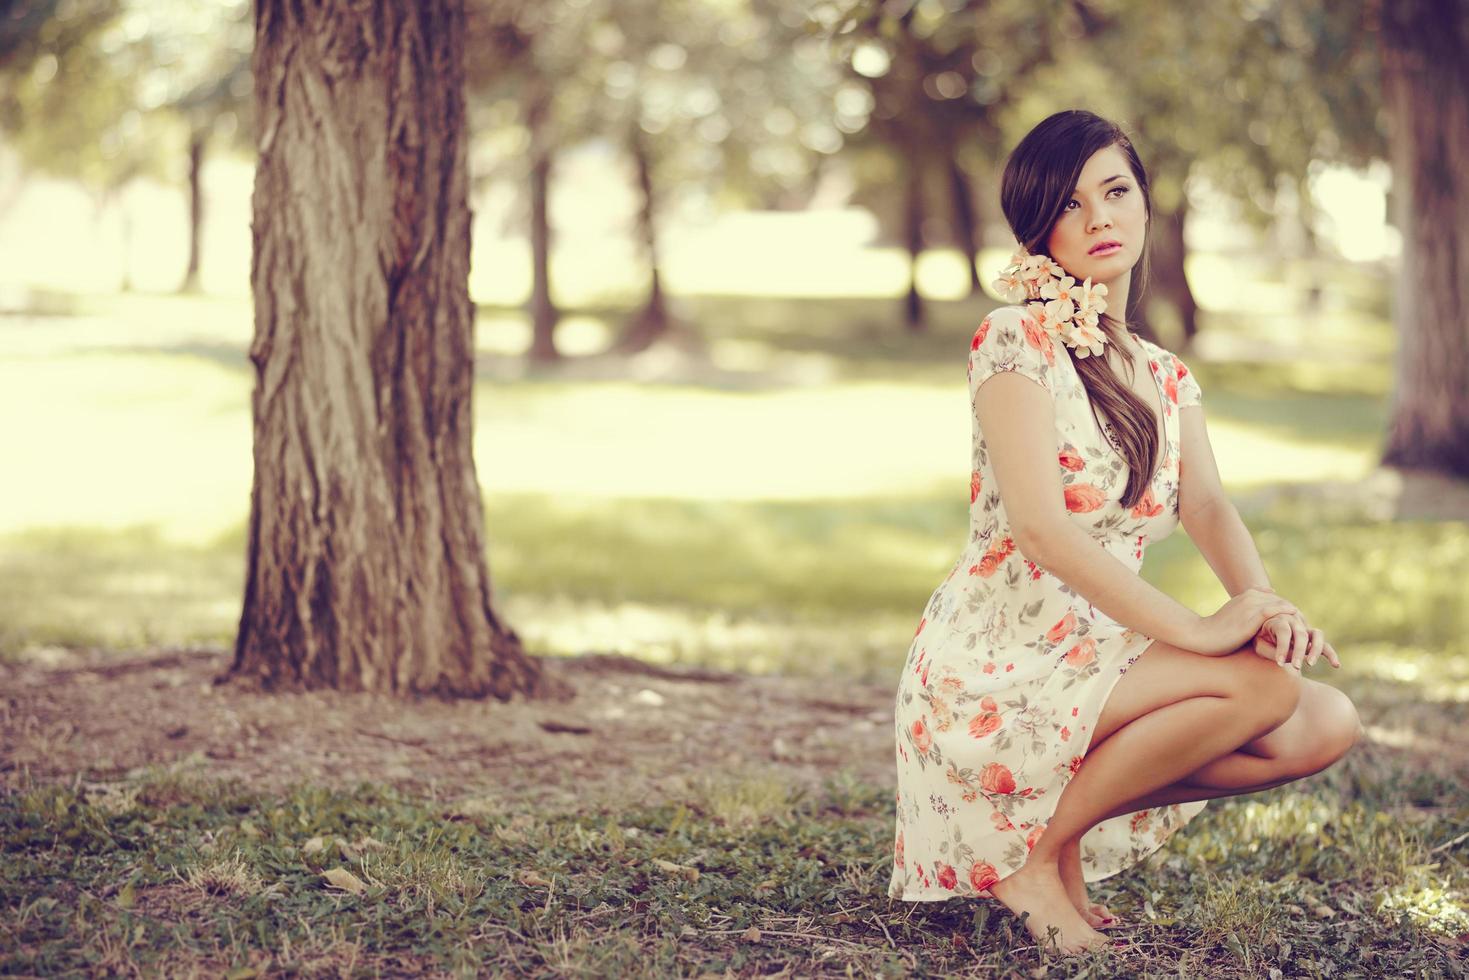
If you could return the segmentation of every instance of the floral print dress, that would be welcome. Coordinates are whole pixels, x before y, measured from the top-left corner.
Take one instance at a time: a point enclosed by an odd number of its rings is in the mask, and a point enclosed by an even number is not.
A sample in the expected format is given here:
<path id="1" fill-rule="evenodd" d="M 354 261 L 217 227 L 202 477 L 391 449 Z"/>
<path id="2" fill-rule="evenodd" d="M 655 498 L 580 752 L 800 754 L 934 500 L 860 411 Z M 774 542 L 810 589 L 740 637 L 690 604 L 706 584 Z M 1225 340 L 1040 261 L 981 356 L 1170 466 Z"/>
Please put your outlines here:
<path id="1" fill-rule="evenodd" d="M 1112 688 L 1153 639 L 1118 623 L 1018 550 L 997 488 L 984 437 L 974 419 L 969 540 L 922 613 L 901 675 L 895 709 L 897 782 L 895 835 L 889 897 L 909 901 L 937 901 L 955 897 L 992 897 L 989 886 L 1020 868 L 1045 829 L 1063 789 L 1080 767 L 1091 733 Z M 1135 508 L 1121 507 L 1128 466 L 1093 418 L 1088 396 L 1068 351 L 1018 305 L 990 312 L 972 338 L 968 367 L 971 407 L 980 384 L 1000 371 L 1016 371 L 1048 390 L 1055 405 L 1057 458 L 1068 516 L 1132 570 L 1140 570 L 1147 545 L 1168 536 L 1178 526 L 1179 409 L 1201 403 L 1199 386 L 1180 358 L 1132 333 L 1149 360 L 1167 437 L 1153 481 Z M 1080 848 L 1084 880 L 1099 881 L 1148 856 L 1206 805 L 1201 801 L 1157 807 L 1107 819 L 1083 835 Z"/>

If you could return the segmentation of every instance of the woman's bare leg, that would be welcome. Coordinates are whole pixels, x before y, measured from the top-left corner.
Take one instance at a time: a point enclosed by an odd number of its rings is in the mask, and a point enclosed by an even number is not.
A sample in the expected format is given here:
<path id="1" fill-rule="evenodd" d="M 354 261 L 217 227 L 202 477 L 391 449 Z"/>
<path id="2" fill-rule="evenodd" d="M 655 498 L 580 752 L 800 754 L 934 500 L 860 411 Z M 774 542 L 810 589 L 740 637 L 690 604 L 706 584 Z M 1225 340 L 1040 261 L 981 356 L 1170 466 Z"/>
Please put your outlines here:
<path id="1" fill-rule="evenodd" d="M 1120 804 L 1103 819 L 1163 805 L 1259 792 L 1321 771 L 1340 759 L 1361 737 L 1362 725 L 1352 701 L 1336 687 L 1302 677 L 1302 696 L 1296 711 L 1279 727 L 1193 772 L 1178 782 L 1141 798 Z"/>
<path id="2" fill-rule="evenodd" d="M 1301 700 L 1292 716 L 1282 725 L 1173 783 L 1136 799 L 1122 803 L 1102 818 L 1106 819 L 1164 805 L 1260 792 L 1308 776 L 1333 764 L 1360 739 L 1362 728 L 1355 707 L 1343 691 L 1317 681 L 1303 678 Z M 1068 893 L 1085 920 L 1094 927 L 1104 928 L 1112 912 L 1103 905 L 1089 901 L 1080 863 L 1080 836 L 1075 836 L 1063 848 L 1060 869 Z"/>
<path id="3" fill-rule="evenodd" d="M 1057 941 L 1062 950 L 1073 951 L 1098 945 L 1105 938 L 1085 921 L 1070 900 L 1059 874 L 1063 847 L 1117 807 L 1166 786 L 1278 726 L 1292 715 L 1300 696 L 1299 677 L 1246 650 L 1222 657 L 1204 657 L 1155 640 L 1118 682 L 1100 715 L 1083 763 L 1058 799 L 1056 809 L 1024 866 L 993 886 L 991 892 L 1018 915 L 1029 913 L 1027 927 L 1040 940 L 1053 928 L 1058 930 Z"/>

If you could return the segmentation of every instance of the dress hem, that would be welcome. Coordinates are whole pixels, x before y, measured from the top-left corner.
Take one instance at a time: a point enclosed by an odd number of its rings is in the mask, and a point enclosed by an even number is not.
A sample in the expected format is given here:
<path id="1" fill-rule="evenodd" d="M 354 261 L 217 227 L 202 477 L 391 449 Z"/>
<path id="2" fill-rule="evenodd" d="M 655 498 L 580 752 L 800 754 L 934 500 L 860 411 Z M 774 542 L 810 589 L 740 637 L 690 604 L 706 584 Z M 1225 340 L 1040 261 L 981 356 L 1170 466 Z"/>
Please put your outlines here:
<path id="1" fill-rule="evenodd" d="M 1084 883 L 1089 884 L 1107 879 L 1145 862 L 1207 805 L 1208 800 L 1166 805 L 1178 807 L 1182 820 L 1163 838 L 1157 841 L 1148 851 L 1137 857 L 1125 857 L 1099 866 L 1094 863 L 1088 867 L 1083 860 L 1082 874 Z M 955 899 L 972 899 L 999 900 L 987 889 L 981 891 L 961 892 L 940 888 L 935 888 L 911 894 L 906 890 L 899 896 L 887 895 L 891 901 L 911 902 L 940 902 Z M 1129 640 L 1139 647 L 1137 655 L 1125 655 L 1125 664 L 1108 685 L 1101 701 L 1098 717 L 1110 699 L 1113 689 L 1131 667 L 1157 639 L 1133 630 L 1135 636 Z M 1087 837 L 1115 821 L 1130 821 L 1134 814 L 1148 810 L 1159 810 L 1163 807 L 1148 807 L 1111 817 L 1093 826 L 1081 840 L 1085 850 Z M 997 881 L 1003 881 L 1021 869 L 1017 867 L 1005 872 Z M 1089 746 L 1082 756 L 1083 761 L 1091 751 Z"/>

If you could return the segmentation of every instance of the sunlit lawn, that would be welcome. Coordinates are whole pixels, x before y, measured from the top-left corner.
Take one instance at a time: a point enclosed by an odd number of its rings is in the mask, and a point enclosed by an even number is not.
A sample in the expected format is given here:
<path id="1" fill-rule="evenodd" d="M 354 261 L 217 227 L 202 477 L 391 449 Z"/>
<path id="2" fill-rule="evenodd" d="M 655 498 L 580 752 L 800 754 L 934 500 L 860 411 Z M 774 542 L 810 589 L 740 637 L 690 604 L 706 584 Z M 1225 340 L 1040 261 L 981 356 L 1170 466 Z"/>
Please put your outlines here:
<path id="1" fill-rule="evenodd" d="M 966 538 L 969 429 L 963 363 L 969 329 L 986 308 L 980 301 L 933 302 L 935 324 L 926 337 L 904 337 L 893 302 L 704 297 L 683 301 L 724 370 L 662 383 L 534 372 L 517 380 L 482 379 L 475 392 L 476 449 L 486 510 L 490 566 L 501 603 L 533 649 L 555 653 L 610 648 L 649 658 L 806 673 L 839 670 L 885 678 L 904 649 L 915 616 Z M 0 494 L 0 656 L 44 644 L 126 646 L 229 642 L 238 616 L 251 462 L 248 306 L 229 300 L 134 296 L 81 303 L 74 317 L 0 319 L 0 414 L 17 422 L 0 430 L 0 454 L 8 469 Z M 1356 479 L 1373 469 L 1391 376 L 1370 317 L 1345 311 L 1320 326 L 1348 339 L 1328 358 L 1214 361 L 1194 356 L 1220 470 L 1245 511 L 1277 588 L 1302 605 L 1344 650 L 1367 642 L 1464 655 L 1463 575 L 1469 567 L 1469 536 L 1458 522 L 1379 524 L 1359 514 L 1326 514 L 1307 503 L 1252 510 L 1250 491 L 1273 484 Z M 1189 606 L 1209 612 L 1227 597 L 1182 531 L 1151 549 L 1143 574 Z M 477 338 L 490 375 L 503 371 L 520 339 L 510 310 L 482 309 Z M 1219 313 L 1205 320 L 1210 330 L 1273 336 L 1258 317 Z M 778 384 L 771 379 L 798 356 L 816 381 Z"/>

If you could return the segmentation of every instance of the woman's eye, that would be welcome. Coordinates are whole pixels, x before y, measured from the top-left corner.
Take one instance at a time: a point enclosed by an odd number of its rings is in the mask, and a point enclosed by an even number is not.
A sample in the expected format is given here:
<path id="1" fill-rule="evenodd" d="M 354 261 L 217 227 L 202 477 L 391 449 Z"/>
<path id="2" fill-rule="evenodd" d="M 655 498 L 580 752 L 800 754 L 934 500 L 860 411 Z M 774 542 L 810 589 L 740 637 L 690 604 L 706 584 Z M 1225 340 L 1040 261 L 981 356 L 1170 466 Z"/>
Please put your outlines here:
<path id="1" fill-rule="evenodd" d="M 1127 193 L 1129 188 L 1122 186 L 1117 186 L 1108 190 L 1108 196 L 1114 192 L 1118 193 L 1119 195 Z M 1071 210 L 1071 205 L 1079 203 L 1073 198 L 1068 202 L 1066 207 L 1062 210 Z"/>

